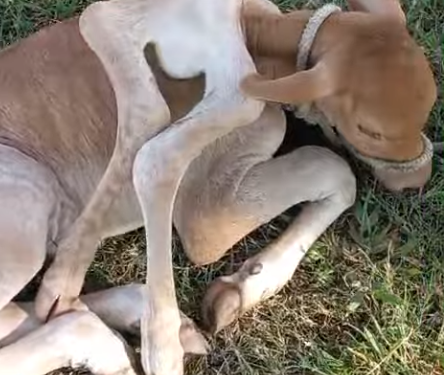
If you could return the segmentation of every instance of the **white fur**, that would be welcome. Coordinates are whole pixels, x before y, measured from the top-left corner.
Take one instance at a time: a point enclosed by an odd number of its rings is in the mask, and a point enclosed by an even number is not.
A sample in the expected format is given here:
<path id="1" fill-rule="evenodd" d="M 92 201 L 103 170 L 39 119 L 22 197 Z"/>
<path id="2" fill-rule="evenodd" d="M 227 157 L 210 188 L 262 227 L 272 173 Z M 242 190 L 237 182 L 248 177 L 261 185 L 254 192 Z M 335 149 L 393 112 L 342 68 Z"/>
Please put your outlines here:
<path id="1" fill-rule="evenodd" d="M 146 289 L 141 289 L 140 305 L 120 307 L 111 296 L 82 298 L 82 302 L 111 327 L 130 330 L 142 320 L 142 361 L 147 375 L 181 375 L 183 371 L 182 357 L 186 348 L 178 333 L 183 321 L 177 306 L 171 259 L 171 224 L 173 219 L 188 251 L 195 250 L 197 263 L 206 261 L 204 248 L 229 248 L 229 242 L 241 237 L 294 204 L 304 201 L 326 201 L 323 205 L 309 204 L 304 217 L 295 222 L 281 243 L 272 246 L 256 258 L 263 264 L 263 270 L 255 277 L 234 278 L 249 307 L 272 294 L 290 277 L 306 250 L 336 217 L 352 203 L 355 189 L 352 173 L 340 158 L 327 151 L 311 148 L 296 151 L 285 157 L 271 159 L 286 130 L 281 110 L 242 97 L 238 89 L 240 79 L 256 70 L 246 49 L 239 22 L 241 1 L 237 0 L 116 0 L 90 5 L 80 19 L 81 32 L 90 47 L 99 57 L 115 91 L 118 111 L 117 141 L 111 158 L 105 166 L 96 149 L 88 159 L 91 166 L 84 171 L 72 173 L 75 167 L 59 163 L 53 172 L 43 163 L 34 169 L 36 162 L 19 151 L 9 150 L 0 162 L 0 168 L 7 166 L 15 177 L 10 184 L 5 177 L 0 178 L 0 188 L 11 194 L 10 207 L 2 207 L 0 214 L 1 246 L 0 263 L 0 338 L 5 346 L 0 352 L 0 369 L 8 374 L 41 374 L 69 364 L 83 364 L 104 375 L 132 373 L 122 343 L 92 313 L 67 311 L 83 308 L 77 298 L 97 245 L 106 236 L 138 227 L 141 210 L 147 235 L 148 272 Z M 206 72 L 206 88 L 203 100 L 184 118 L 171 126 L 169 110 L 144 59 L 143 48 L 150 41 L 155 42 L 165 71 L 177 77 L 189 77 Z M 61 296 L 54 315 L 64 314 L 42 327 L 27 307 L 7 304 L 42 266 L 53 239 L 59 240 L 55 260 L 45 275 L 35 304 L 39 319 L 46 317 L 56 298 Z M 26 200 L 31 232 L 23 232 L 15 207 Z M 70 198 L 57 182 L 67 176 L 76 181 L 78 200 Z M 105 358 L 95 350 L 102 346 L 115 361 L 104 363 Z M 42 159 L 59 161 L 46 149 Z M 30 358 L 29 362 L 15 366 L 21 358 Z M 6 157 L 14 157 L 14 163 L 5 163 Z M 129 320 L 125 314 L 138 317 Z M 90 195 L 91 185 L 97 186 Z"/>

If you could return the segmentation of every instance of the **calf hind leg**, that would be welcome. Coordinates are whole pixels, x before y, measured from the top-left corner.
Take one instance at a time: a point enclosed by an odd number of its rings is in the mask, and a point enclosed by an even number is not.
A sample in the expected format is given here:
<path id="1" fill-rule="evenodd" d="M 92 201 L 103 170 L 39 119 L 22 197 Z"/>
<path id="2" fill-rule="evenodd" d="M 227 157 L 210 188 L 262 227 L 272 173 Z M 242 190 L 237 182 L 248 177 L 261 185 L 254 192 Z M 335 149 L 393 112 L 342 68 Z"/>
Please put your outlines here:
<path id="1" fill-rule="evenodd" d="M 215 332 L 227 325 L 237 316 L 263 300 L 277 293 L 292 276 L 306 252 L 317 239 L 339 215 L 354 203 L 356 189 L 354 176 L 345 161 L 331 151 L 318 147 L 308 146 L 296 150 L 291 153 L 254 166 L 245 176 L 240 185 L 231 207 L 238 222 L 242 214 L 246 222 L 255 223 L 256 227 L 267 222 L 295 204 L 306 202 L 301 212 L 282 236 L 260 253 L 247 260 L 237 272 L 229 276 L 223 276 L 213 282 L 203 300 L 203 318 L 208 329 Z"/>

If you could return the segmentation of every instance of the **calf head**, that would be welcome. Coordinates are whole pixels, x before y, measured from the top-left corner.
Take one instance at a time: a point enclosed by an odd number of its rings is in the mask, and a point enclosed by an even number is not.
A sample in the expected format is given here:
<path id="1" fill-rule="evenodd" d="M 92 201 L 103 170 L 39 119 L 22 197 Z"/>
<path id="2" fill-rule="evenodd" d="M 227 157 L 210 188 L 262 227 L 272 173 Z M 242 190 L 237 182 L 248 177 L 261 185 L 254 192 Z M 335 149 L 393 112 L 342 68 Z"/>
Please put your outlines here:
<path id="1" fill-rule="evenodd" d="M 345 144 L 360 158 L 372 166 L 376 177 L 390 190 L 401 190 L 405 188 L 420 188 L 427 182 L 431 174 L 431 144 L 422 132 L 436 98 L 437 90 L 432 72 L 422 49 L 409 34 L 406 26 L 405 17 L 398 0 L 349 0 L 352 12 L 339 12 L 332 15 L 324 22 L 313 43 L 307 69 L 288 75 L 272 78 L 260 75 L 253 75 L 246 78 L 241 85 L 245 93 L 260 99 L 294 105 L 313 103 L 340 135 Z M 292 14 L 278 16 L 290 23 Z M 298 35 L 280 36 L 295 39 Z M 294 23 L 301 20 L 294 18 Z"/>

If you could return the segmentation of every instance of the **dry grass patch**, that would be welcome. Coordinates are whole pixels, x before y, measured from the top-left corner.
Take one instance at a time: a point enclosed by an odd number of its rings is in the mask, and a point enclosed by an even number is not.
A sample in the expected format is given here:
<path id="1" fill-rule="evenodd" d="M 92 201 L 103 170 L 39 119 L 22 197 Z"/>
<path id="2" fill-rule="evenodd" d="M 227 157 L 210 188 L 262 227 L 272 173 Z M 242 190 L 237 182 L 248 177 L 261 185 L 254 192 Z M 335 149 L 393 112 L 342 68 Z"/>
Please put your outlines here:
<path id="1" fill-rule="evenodd" d="M 290 282 L 281 293 L 247 314 L 212 340 L 213 350 L 207 358 L 189 359 L 187 373 L 209 375 L 303 374 L 332 375 L 407 375 L 444 374 L 444 276 L 444 173 L 442 160 L 437 156 L 434 178 L 421 198 L 414 194 L 395 196 L 381 192 L 364 171 L 359 169 L 360 195 L 355 207 L 346 214 L 318 241 Z M 258 251 L 282 232 L 292 217 L 288 212 L 242 241 L 220 262 L 209 267 L 192 267 L 181 252 L 179 241 L 175 240 L 175 273 L 181 307 L 198 321 L 200 301 L 209 282 L 220 274 L 233 272 L 246 257 Z M 442 94 L 430 119 L 429 135 L 434 139 L 443 141 L 444 113 L 442 93 L 444 33 L 444 4 L 442 0 L 411 0 L 406 6 L 411 31 L 426 49 L 434 68 Z M 143 230 L 107 241 L 102 247 L 88 276 L 86 289 L 90 290 L 144 279 L 145 265 Z M 3 0 L 0 4 L 0 45 L 6 45 L 48 23 L 71 16 L 84 7 L 88 0 Z M 322 1 L 281 0 L 280 5 L 284 7 L 321 5 Z M 82 373 L 66 371 L 65 375 Z"/>

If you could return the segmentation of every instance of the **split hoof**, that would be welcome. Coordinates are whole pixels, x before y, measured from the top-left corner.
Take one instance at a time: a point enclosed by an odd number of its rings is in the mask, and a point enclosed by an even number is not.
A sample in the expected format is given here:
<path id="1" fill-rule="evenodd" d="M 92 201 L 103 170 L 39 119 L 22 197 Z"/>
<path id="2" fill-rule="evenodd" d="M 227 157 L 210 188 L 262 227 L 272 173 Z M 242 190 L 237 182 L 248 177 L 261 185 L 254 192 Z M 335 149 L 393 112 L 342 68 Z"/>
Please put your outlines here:
<path id="1" fill-rule="evenodd" d="M 185 353 L 189 354 L 204 355 L 208 354 L 209 349 L 209 345 L 203 334 L 199 332 L 198 328 L 192 320 L 183 314 L 181 314 L 181 325 L 179 333 L 179 336 L 181 344 Z"/>
<path id="2" fill-rule="evenodd" d="M 215 334 L 231 323 L 240 315 L 242 308 L 242 300 L 240 288 L 235 283 L 225 281 L 220 278 L 212 282 L 204 298 L 202 308 L 202 315 L 204 327 L 210 333 Z"/>

